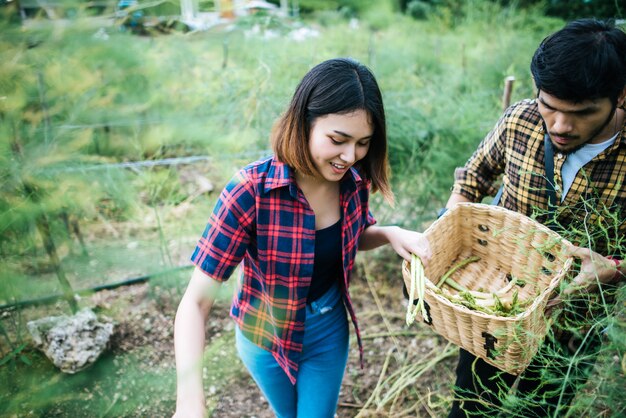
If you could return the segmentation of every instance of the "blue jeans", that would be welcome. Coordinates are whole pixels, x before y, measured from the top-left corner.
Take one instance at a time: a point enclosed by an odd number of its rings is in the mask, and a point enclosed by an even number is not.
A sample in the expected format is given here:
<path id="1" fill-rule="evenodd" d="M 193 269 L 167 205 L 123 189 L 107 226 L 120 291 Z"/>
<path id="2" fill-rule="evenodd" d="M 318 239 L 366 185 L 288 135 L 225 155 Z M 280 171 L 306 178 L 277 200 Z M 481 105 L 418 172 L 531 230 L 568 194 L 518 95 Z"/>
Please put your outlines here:
<path id="1" fill-rule="evenodd" d="M 280 367 L 270 352 L 254 344 L 243 335 L 236 326 L 236 345 L 240 357 L 272 408 L 278 418 L 330 418 L 335 415 L 341 384 L 347 363 L 349 340 L 349 328 L 345 309 L 338 286 L 334 286 L 317 300 L 307 305 L 303 349 L 300 360 L 296 384 L 292 385 L 287 375 Z"/>

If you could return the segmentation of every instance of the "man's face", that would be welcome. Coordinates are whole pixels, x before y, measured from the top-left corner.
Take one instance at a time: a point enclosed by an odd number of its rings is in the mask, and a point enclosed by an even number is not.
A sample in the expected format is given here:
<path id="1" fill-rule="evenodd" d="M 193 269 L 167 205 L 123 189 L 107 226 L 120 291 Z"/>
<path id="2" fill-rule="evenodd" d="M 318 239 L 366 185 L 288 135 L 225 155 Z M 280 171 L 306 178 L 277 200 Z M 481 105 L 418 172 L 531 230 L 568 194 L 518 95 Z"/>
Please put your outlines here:
<path id="1" fill-rule="evenodd" d="M 544 121 L 552 143 L 559 152 L 570 153 L 589 143 L 599 143 L 608 139 L 615 134 L 615 124 L 611 123 L 615 117 L 614 108 L 609 98 L 604 98 L 574 102 L 562 100 L 540 90 L 537 97 L 539 111 Z"/>

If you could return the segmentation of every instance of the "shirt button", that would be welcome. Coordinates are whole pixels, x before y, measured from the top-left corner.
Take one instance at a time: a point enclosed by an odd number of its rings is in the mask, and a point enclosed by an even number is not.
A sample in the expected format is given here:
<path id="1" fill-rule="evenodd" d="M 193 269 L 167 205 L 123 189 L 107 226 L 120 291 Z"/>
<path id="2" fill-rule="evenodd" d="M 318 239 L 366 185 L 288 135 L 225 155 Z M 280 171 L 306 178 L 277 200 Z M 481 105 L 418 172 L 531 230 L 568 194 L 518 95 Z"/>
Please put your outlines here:
<path id="1" fill-rule="evenodd" d="M 563 154 L 561 153 L 557 153 L 557 157 L 559 160 L 563 158 Z"/>

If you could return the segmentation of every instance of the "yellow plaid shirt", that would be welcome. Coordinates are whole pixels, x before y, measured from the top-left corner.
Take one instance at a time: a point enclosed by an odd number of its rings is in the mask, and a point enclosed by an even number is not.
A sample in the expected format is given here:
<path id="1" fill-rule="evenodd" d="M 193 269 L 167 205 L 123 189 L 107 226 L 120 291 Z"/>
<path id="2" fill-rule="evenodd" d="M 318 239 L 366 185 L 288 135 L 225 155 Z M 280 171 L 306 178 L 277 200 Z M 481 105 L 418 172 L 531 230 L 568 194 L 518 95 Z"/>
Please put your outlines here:
<path id="1" fill-rule="evenodd" d="M 501 183 L 505 186 L 499 205 L 534 218 L 543 223 L 547 223 L 547 184 L 544 161 L 544 125 L 535 100 L 525 100 L 509 107 L 493 129 L 484 139 L 465 165 L 455 171 L 455 182 L 452 191 L 462 195 L 474 202 L 479 202 L 486 196 L 495 195 Z M 578 172 L 574 182 L 561 203 L 562 187 L 561 169 L 567 156 L 560 153 L 555 148 L 554 161 L 554 180 L 558 206 L 556 213 L 554 229 L 573 242 L 583 246 L 591 245 L 598 253 L 623 257 L 622 251 L 626 228 L 625 218 L 626 190 L 624 184 L 626 177 L 626 122 L 613 144 L 589 162 Z"/>

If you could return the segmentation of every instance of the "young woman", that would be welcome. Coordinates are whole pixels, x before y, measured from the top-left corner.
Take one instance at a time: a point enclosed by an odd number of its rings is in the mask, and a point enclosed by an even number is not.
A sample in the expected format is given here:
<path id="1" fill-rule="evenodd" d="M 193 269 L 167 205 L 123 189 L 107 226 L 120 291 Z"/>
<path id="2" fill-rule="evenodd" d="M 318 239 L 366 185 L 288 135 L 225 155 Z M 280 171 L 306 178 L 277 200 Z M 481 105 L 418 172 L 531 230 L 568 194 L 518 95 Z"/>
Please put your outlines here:
<path id="1" fill-rule="evenodd" d="M 240 357 L 278 417 L 325 418 L 334 416 L 348 355 L 349 336 L 347 311 L 354 325 L 361 354 L 362 350 L 357 323 L 348 289 L 357 249 L 365 250 L 388 244 L 406 260 L 413 252 L 426 262 L 430 257 L 430 246 L 422 234 L 392 226 L 376 226 L 368 206 L 369 191 L 380 191 L 389 203 L 393 203 L 393 196 L 389 186 L 385 118 L 381 93 L 373 75 L 365 66 L 351 59 L 332 59 L 318 65 L 308 72 L 300 83 L 287 110 L 275 125 L 272 136 L 273 156 L 251 164 L 240 171 L 223 190 L 192 258 L 196 268 L 179 306 L 175 322 L 175 345 L 178 381 L 176 417 L 203 417 L 205 413 L 201 368 L 206 318 L 221 282 L 227 279 L 243 259 L 243 274 L 231 308 L 231 315 L 236 321 L 236 344 Z"/>

